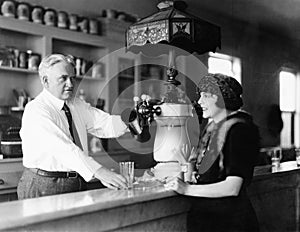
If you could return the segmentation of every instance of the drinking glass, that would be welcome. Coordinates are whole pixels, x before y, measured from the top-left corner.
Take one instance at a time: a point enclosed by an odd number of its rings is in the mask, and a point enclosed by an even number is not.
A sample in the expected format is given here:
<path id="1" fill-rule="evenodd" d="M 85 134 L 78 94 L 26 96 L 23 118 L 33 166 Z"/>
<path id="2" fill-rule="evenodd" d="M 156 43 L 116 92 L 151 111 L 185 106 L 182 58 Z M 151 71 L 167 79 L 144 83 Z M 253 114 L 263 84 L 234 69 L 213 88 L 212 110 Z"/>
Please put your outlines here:
<path id="1" fill-rule="evenodd" d="M 128 188 L 132 188 L 133 187 L 134 177 L 134 162 L 126 161 L 128 162 L 121 162 L 119 163 L 120 173 L 123 177 L 124 176 L 127 182 L 127 186 Z"/>
<path id="2" fill-rule="evenodd" d="M 192 177 L 194 169 L 194 163 L 189 162 L 181 164 L 181 169 L 183 173 L 183 181 L 186 182 L 192 182 Z"/>
<path id="3" fill-rule="evenodd" d="M 282 149 L 279 147 L 275 147 L 277 148 L 273 148 L 269 151 L 271 159 L 272 167 L 272 172 L 275 172 L 279 170 L 280 168 L 280 163 L 282 156 Z"/>
<path id="4" fill-rule="evenodd" d="M 295 148 L 295 153 L 297 166 L 300 167 L 300 148 Z"/>

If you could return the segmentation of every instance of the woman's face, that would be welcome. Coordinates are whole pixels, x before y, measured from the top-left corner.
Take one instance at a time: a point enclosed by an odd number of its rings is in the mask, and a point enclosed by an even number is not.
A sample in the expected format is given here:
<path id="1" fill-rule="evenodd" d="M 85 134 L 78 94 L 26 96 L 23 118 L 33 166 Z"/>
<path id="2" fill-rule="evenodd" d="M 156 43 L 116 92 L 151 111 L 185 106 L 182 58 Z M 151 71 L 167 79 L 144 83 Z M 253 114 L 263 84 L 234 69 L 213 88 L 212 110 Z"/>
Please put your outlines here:
<path id="1" fill-rule="evenodd" d="M 198 103 L 201 107 L 203 111 L 203 118 L 211 118 L 213 119 L 219 115 L 222 111 L 222 109 L 217 106 L 216 103 L 218 99 L 218 96 L 207 92 L 201 92 L 200 95 L 200 99 L 199 97 Z"/>

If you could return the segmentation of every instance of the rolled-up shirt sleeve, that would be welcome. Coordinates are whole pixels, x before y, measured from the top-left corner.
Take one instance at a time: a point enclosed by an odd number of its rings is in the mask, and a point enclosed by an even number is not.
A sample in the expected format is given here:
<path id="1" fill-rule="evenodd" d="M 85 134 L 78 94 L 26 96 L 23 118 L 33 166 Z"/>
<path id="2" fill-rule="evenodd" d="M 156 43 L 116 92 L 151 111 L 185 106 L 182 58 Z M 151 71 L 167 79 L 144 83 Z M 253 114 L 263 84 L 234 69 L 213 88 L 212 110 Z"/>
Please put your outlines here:
<path id="1" fill-rule="evenodd" d="M 129 131 L 125 123 L 124 123 L 119 115 L 111 115 L 99 109 L 95 108 L 91 106 L 87 103 L 83 103 L 82 107 L 85 113 L 84 116 L 87 129 L 88 133 L 90 133 L 98 137 L 103 138 L 111 138 L 118 137 Z"/>

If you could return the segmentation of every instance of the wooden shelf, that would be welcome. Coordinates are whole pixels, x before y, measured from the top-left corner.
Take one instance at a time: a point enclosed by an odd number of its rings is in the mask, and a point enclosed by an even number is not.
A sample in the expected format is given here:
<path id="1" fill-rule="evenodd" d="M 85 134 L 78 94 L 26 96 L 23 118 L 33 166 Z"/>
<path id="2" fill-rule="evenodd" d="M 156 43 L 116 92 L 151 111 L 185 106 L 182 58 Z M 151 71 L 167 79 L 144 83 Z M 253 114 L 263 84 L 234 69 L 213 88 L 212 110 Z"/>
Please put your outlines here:
<path id="1" fill-rule="evenodd" d="M 68 41 L 99 47 L 106 47 L 112 42 L 111 38 L 107 38 L 106 36 L 94 35 L 72 30 L 57 28 L 59 27 L 54 27 L 41 24 L 34 23 L 32 22 L 19 20 L 14 18 L 4 17 L 6 16 L 0 16 L 0 28 L 12 31 L 14 31 L 37 36 L 46 37 Z"/>
<path id="2" fill-rule="evenodd" d="M 91 76 L 80 75 L 82 76 L 76 76 L 77 79 L 83 80 L 87 80 L 100 81 L 104 81 L 105 79 L 105 77 L 100 78 L 96 78 Z"/>
<path id="3" fill-rule="evenodd" d="M 4 71 L 15 72 L 25 73 L 34 74 L 38 74 L 38 71 L 31 70 L 20 68 L 14 67 L 0 66 L 0 70 Z M 77 79 L 84 80 L 82 79 L 88 80 L 101 81 L 105 80 L 105 77 L 99 78 L 95 78 L 91 76 L 82 75 L 80 76 L 76 76 Z"/>
<path id="4" fill-rule="evenodd" d="M 0 66 L 0 70 L 4 71 L 15 72 L 25 73 L 34 74 L 38 74 L 38 72 L 34 70 L 31 70 L 22 68 L 12 67 L 4 66 Z"/>
<path id="5" fill-rule="evenodd" d="M 0 15 L 0 44 L 6 47 L 12 47 L 22 51 L 32 50 L 43 58 L 47 55 L 53 53 L 70 54 L 77 58 L 84 59 L 87 63 L 92 62 L 94 65 L 101 62 L 102 66 L 94 72 L 93 66 L 82 72 L 77 70 L 77 73 L 87 73 L 84 75 L 76 76 L 75 80 L 87 95 L 87 99 L 94 101 L 99 98 L 99 93 L 101 93 L 101 98 L 105 99 L 105 108 L 109 111 L 115 107 L 115 100 L 119 95 L 119 84 L 125 86 L 125 83 L 134 84 L 138 79 L 138 71 L 135 67 L 136 55 L 125 52 L 124 44 L 126 24 L 118 20 L 102 19 L 102 30 L 105 34 L 95 35 L 36 23 L 7 17 Z M 39 78 L 30 78 L 38 76 L 38 72 L 32 70 L 10 67 L 0 66 L 0 71 L 1 99 L 3 98 L 5 102 L 11 102 L 10 105 L 15 104 L 11 99 L 11 89 L 16 88 L 25 88 L 29 95 L 34 98 L 39 94 L 42 88 Z M 119 103 L 122 108 L 134 105 L 131 95 L 126 96 Z M 13 108 L 14 113 L 19 116 L 23 109 Z M 124 63 L 119 64 L 119 58 L 124 59 Z M 125 70 L 130 67 L 132 70 Z M 99 76 L 94 74 L 99 72 Z M 109 149 L 113 148 L 109 144 Z M 121 107 L 116 106 L 117 110 Z M 114 78 L 119 76 L 120 79 Z M 93 73 L 95 77 L 91 77 Z"/>

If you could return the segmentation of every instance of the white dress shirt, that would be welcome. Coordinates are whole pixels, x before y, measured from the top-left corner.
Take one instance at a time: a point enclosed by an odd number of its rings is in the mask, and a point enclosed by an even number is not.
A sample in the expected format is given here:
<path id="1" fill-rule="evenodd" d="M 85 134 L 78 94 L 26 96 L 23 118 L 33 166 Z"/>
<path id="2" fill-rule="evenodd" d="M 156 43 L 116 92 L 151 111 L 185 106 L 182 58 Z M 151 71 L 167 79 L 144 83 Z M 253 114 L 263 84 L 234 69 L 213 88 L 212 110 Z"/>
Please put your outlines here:
<path id="1" fill-rule="evenodd" d="M 50 93 L 45 88 L 37 97 L 26 105 L 22 119 L 22 127 L 20 131 L 20 135 L 22 140 L 23 160 L 23 165 L 28 168 L 38 168 L 49 171 L 77 171 L 86 181 L 90 181 L 97 170 L 102 166 L 88 155 L 88 151 L 87 132 L 98 137 L 106 138 L 119 137 L 127 131 L 127 127 L 118 115 L 110 115 L 107 113 L 91 106 L 86 102 L 76 98 L 74 100 L 67 102 L 83 148 L 83 152 L 73 141 L 69 129 L 69 125 L 65 113 L 62 109 L 65 102 L 55 97 Z"/>

